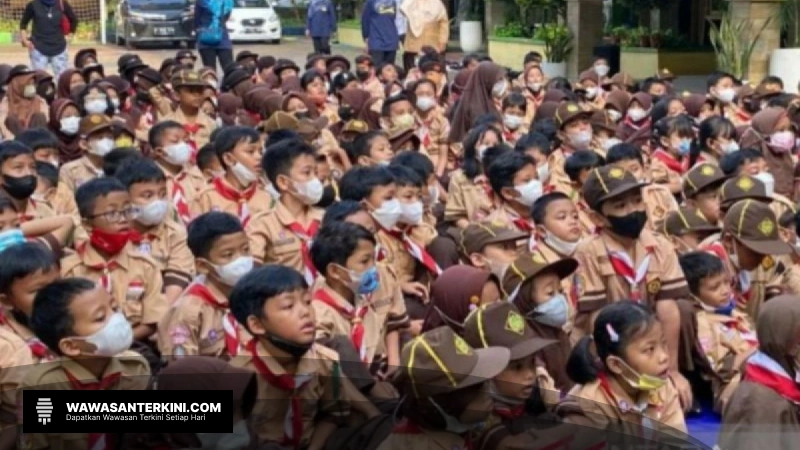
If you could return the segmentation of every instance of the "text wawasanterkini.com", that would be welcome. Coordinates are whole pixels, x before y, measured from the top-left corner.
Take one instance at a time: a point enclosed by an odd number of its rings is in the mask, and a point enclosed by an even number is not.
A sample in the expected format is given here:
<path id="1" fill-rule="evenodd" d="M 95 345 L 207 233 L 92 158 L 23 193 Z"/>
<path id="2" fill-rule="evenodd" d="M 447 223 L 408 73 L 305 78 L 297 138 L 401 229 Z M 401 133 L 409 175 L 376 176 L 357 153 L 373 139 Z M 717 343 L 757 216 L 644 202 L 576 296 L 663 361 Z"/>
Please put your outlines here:
<path id="1" fill-rule="evenodd" d="M 219 403 L 134 403 L 67 403 L 67 420 L 72 421 L 103 420 L 139 420 L 143 421 L 164 420 L 177 420 L 181 421 L 198 420 L 205 420 L 205 415 L 200 415 L 196 413 L 220 413 L 223 406 Z"/>

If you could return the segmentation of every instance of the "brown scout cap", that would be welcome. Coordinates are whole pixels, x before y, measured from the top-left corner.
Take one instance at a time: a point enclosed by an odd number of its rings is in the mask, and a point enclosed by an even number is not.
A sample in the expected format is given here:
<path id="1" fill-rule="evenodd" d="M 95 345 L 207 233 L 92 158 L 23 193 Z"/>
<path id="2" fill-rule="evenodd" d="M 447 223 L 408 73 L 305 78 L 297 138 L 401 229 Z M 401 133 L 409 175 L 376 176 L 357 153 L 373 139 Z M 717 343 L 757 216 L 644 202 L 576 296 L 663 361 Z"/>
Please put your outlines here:
<path id="1" fill-rule="evenodd" d="M 701 191 L 715 184 L 721 185 L 726 179 L 724 172 L 717 166 L 706 162 L 695 166 L 686 173 L 683 177 L 683 184 L 682 182 L 683 193 L 686 198 L 691 198 Z"/>
<path id="2" fill-rule="evenodd" d="M 661 80 L 670 81 L 674 80 L 675 76 L 669 69 L 665 67 L 660 70 L 656 73 L 656 78 Z"/>
<path id="3" fill-rule="evenodd" d="M 638 190 L 649 183 L 639 182 L 632 173 L 622 168 L 614 166 L 602 166 L 591 171 L 588 176 L 582 188 L 582 193 L 586 202 L 591 209 L 599 211 L 602 203 L 608 200 L 625 194 L 631 191 Z"/>
<path id="4" fill-rule="evenodd" d="M 722 185 L 720 203 L 723 208 L 728 207 L 738 201 L 746 199 L 751 199 L 768 204 L 772 202 L 772 198 L 767 194 L 766 187 L 763 182 L 758 179 L 748 175 L 741 175 L 727 181 Z"/>
<path id="5" fill-rule="evenodd" d="M 752 199 L 747 199 L 735 203 L 725 215 L 723 223 L 723 231 L 729 233 L 741 243 L 754 252 L 765 255 L 781 255 L 790 253 L 793 249 L 779 237 L 779 227 L 774 213 L 768 204 Z"/>
<path id="6" fill-rule="evenodd" d="M 190 69 L 182 69 L 173 74 L 170 81 L 174 89 L 178 89 L 182 87 L 208 87 L 207 83 L 201 78 L 198 72 Z"/>
<path id="7" fill-rule="evenodd" d="M 369 127 L 366 122 L 361 120 L 354 119 L 345 123 L 341 133 L 351 133 L 360 135 L 365 134 L 369 131 Z"/>
<path id="8" fill-rule="evenodd" d="M 536 276 L 543 272 L 554 271 L 561 280 L 573 274 L 578 267 L 578 261 L 573 258 L 564 258 L 550 263 L 538 252 L 531 253 L 526 252 L 516 258 L 506 271 L 502 281 L 502 285 L 503 291 L 509 295 L 509 299 L 513 300 L 515 291 L 527 280 Z"/>
<path id="9" fill-rule="evenodd" d="M 619 85 L 629 87 L 633 87 L 635 83 L 633 77 L 626 73 L 622 72 L 618 72 L 609 79 L 603 83 L 604 86 Z"/>
<path id="10" fill-rule="evenodd" d="M 467 257 L 473 253 L 480 253 L 487 245 L 501 243 L 514 242 L 528 238 L 528 234 L 507 227 L 499 223 L 487 222 L 482 222 L 478 223 L 471 223 L 465 228 L 456 230 L 452 236 L 458 245 L 460 251 Z"/>
<path id="11" fill-rule="evenodd" d="M 316 119 L 305 118 L 298 121 L 297 133 L 304 139 L 309 140 L 314 138 L 319 135 L 320 132 L 328 126 L 328 120 L 326 116 L 321 116 Z"/>
<path id="12" fill-rule="evenodd" d="M 474 349 L 448 326 L 442 326 L 424 333 L 407 343 L 402 349 L 400 369 L 395 376 L 395 382 L 410 384 L 417 398 L 447 393 L 482 383 L 491 379 L 503 371 L 510 360 L 510 352 L 508 348 L 496 347 Z"/>
<path id="13" fill-rule="evenodd" d="M 682 236 L 688 233 L 699 232 L 708 232 L 715 233 L 720 231 L 720 227 L 714 225 L 709 222 L 700 210 L 686 206 L 681 206 L 678 210 L 669 212 L 663 224 L 664 234 L 672 236 Z"/>
<path id="14" fill-rule="evenodd" d="M 392 150 L 396 152 L 403 148 L 411 140 L 414 151 L 418 151 L 421 145 L 421 141 L 417 135 L 414 126 L 405 128 L 397 127 L 389 131 L 388 137 Z"/>
<path id="15" fill-rule="evenodd" d="M 610 132 L 616 136 L 617 130 L 617 125 L 611 117 L 606 109 L 601 109 L 603 110 L 598 110 L 593 113 L 590 119 L 591 126 L 594 128 L 601 128 Z"/>
<path id="16" fill-rule="evenodd" d="M 294 115 L 283 111 L 277 111 L 272 114 L 268 120 L 262 122 L 263 131 L 269 134 L 281 129 L 286 129 L 296 131 L 299 126 L 299 121 Z"/>
<path id="17" fill-rule="evenodd" d="M 514 305 L 508 302 L 496 302 L 491 304 L 482 306 L 471 313 L 466 320 L 464 326 L 464 339 L 475 348 L 502 347 L 510 349 L 510 359 L 514 361 L 529 357 L 550 345 L 555 344 L 556 340 L 540 338 L 536 336 L 526 322 L 525 318 Z"/>
<path id="18" fill-rule="evenodd" d="M 566 102 L 559 105 L 554 116 L 555 122 L 559 129 L 562 129 L 569 122 L 577 118 L 584 118 L 588 120 L 591 116 L 593 112 L 582 109 L 576 102 Z"/>
<path id="19" fill-rule="evenodd" d="M 79 129 L 79 133 L 81 137 L 86 138 L 91 134 L 101 130 L 110 129 L 114 126 L 114 122 L 109 117 L 104 114 L 91 114 L 81 119 Z"/>

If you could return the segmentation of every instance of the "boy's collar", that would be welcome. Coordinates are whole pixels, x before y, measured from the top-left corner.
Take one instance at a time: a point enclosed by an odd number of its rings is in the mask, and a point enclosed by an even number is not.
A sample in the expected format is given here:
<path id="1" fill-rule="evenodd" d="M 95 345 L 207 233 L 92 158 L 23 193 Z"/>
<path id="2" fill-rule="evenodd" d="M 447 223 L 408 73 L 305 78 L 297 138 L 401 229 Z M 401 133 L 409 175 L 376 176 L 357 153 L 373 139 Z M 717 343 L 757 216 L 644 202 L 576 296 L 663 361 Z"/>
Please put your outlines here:
<path id="1" fill-rule="evenodd" d="M 79 360 L 64 356 L 61 359 L 61 367 L 67 372 L 76 380 L 84 382 L 95 382 L 99 379 L 87 369 Z M 116 374 L 123 374 L 124 368 L 120 362 L 118 357 L 113 357 L 109 358 L 104 358 L 109 360 L 101 378 L 104 378 Z"/>

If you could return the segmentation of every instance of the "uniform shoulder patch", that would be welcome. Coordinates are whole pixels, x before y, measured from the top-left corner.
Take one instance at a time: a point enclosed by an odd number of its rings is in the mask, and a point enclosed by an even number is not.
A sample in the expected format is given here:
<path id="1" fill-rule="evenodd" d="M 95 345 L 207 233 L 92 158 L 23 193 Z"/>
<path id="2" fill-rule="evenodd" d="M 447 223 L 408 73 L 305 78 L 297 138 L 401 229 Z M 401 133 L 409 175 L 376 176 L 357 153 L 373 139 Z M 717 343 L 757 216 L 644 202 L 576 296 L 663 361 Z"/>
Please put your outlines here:
<path id="1" fill-rule="evenodd" d="M 768 255 L 763 258 L 761 266 L 766 270 L 770 270 L 774 267 L 776 263 L 773 257 Z"/>
<path id="2" fill-rule="evenodd" d="M 647 292 L 652 295 L 656 294 L 660 291 L 661 287 L 661 283 L 660 279 L 657 278 L 653 280 L 648 282 L 646 288 L 647 286 Z"/>

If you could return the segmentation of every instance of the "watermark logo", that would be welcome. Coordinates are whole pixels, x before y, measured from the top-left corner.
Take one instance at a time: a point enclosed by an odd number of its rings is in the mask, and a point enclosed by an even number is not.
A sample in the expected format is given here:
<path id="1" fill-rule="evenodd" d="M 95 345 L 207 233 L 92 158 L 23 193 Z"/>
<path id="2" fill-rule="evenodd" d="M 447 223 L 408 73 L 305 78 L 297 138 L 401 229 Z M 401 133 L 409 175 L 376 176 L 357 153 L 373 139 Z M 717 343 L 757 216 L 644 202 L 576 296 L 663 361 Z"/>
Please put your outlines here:
<path id="1" fill-rule="evenodd" d="M 38 418 L 38 422 L 44 425 L 52 421 L 51 415 L 52 417 L 53 406 L 52 402 L 50 398 L 39 398 L 36 405 L 36 409 Z"/>

